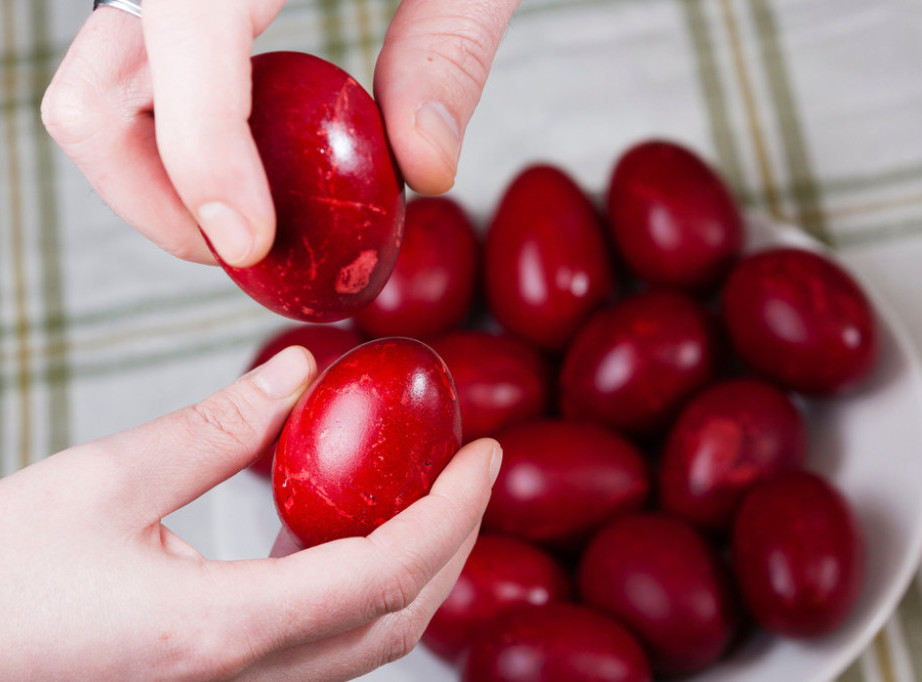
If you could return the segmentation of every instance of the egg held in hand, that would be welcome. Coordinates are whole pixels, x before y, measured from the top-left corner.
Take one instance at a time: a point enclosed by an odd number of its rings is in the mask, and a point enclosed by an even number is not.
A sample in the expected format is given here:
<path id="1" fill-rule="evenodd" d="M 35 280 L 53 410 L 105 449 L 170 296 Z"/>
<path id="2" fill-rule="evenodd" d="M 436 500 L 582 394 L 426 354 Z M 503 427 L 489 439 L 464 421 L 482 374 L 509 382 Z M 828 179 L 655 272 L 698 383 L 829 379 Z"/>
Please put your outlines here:
<path id="1" fill-rule="evenodd" d="M 226 272 L 245 293 L 273 312 L 302 321 L 327 322 L 347 317 L 371 301 L 383 287 L 395 265 L 401 241 L 405 212 L 404 185 L 388 146 L 383 120 L 376 104 L 359 83 L 340 68 L 315 56 L 294 52 L 272 52 L 252 57 L 252 109 L 249 124 L 269 182 L 276 215 L 276 238 L 267 256 L 251 267 L 233 267 L 217 258 Z"/>
<path id="2" fill-rule="evenodd" d="M 352 350 L 329 367 L 298 401 L 281 433 L 273 469 L 273 491 L 279 518 L 296 541 L 306 547 L 349 536 L 364 536 L 426 494 L 461 444 L 460 408 L 451 375 L 439 356 L 422 342 L 403 337 L 374 340 Z"/>

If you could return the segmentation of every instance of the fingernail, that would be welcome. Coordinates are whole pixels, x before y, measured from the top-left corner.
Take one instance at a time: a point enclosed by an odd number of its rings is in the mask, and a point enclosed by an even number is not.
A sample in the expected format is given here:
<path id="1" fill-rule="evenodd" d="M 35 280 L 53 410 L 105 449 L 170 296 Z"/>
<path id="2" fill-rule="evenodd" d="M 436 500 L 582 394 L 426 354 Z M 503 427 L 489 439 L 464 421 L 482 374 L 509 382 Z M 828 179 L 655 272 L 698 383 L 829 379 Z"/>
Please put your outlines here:
<path id="1" fill-rule="evenodd" d="M 218 254 L 225 263 L 233 266 L 242 264 L 250 253 L 254 244 L 254 237 L 252 229 L 244 217 L 233 208 L 222 202 L 210 202 L 201 206 L 198 211 L 198 220 L 202 229 Z"/>
<path id="2" fill-rule="evenodd" d="M 440 102 L 426 102 L 417 109 L 415 116 L 415 127 L 445 158 L 453 168 L 457 166 L 458 159 L 460 152 L 460 133 L 458 124 L 445 105 Z"/>
<path id="3" fill-rule="evenodd" d="M 503 454 L 501 446 L 496 442 L 492 450 L 490 462 L 490 469 L 491 485 L 494 484 L 497 478 L 502 464 Z"/>
<path id="4" fill-rule="evenodd" d="M 305 384 L 313 371 L 313 365 L 308 354 L 302 347 L 289 347 L 277 354 L 267 362 L 253 370 L 250 374 L 252 381 L 271 398 L 279 399 L 288 397 Z"/>

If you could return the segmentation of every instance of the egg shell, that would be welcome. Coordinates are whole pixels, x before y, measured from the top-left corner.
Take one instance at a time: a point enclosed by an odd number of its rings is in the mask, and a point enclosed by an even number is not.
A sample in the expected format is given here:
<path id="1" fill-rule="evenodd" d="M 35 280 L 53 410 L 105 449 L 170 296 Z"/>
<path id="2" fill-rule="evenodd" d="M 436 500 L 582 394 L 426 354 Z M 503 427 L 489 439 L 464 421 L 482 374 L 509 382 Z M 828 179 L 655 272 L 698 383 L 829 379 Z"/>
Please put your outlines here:
<path id="1" fill-rule="evenodd" d="M 741 253 L 744 239 L 744 222 L 735 198 L 720 176 L 694 152 L 681 145 L 663 140 L 649 140 L 636 145 L 624 153 L 613 171 L 607 196 L 607 206 L 611 230 L 623 259 L 636 277 L 651 284 L 676 286 L 695 292 L 709 292 L 719 284 L 729 268 Z"/>
<path id="2" fill-rule="evenodd" d="M 471 639 L 500 613 L 521 605 L 539 605 L 572 599 L 571 581 L 564 569 L 551 555 L 531 544 L 512 537 L 495 534 L 482 534 L 477 540 L 457 581 L 448 596 L 433 616 L 421 640 L 427 648 L 446 660 L 456 662 L 466 649 Z"/>
<path id="3" fill-rule="evenodd" d="M 582 558 L 579 569 L 579 587 L 583 601 L 618 620 L 637 636 L 647 651 L 654 672 L 663 676 L 686 675 L 702 670 L 720 658 L 732 640 L 738 623 L 737 606 L 732 594 L 729 575 L 713 547 L 687 522 L 658 512 L 648 512 L 619 517 L 607 525 L 591 540 Z"/>
<path id="4" fill-rule="evenodd" d="M 371 341 L 353 350 L 328 367 L 297 403 L 282 430 L 274 462 L 272 481 L 275 504 L 280 518 L 292 536 L 305 547 L 348 536 L 364 536 L 426 494 L 461 444 L 461 417 L 456 393 L 449 370 L 433 350 L 415 339 L 391 338 Z"/>
<path id="5" fill-rule="evenodd" d="M 299 324 L 281 329 L 265 340 L 259 348 L 249 366 L 252 369 L 264 363 L 282 350 L 295 344 L 306 348 L 313 354 L 319 373 L 342 355 L 363 342 L 363 338 L 353 329 L 339 326 L 312 324 Z M 267 478 L 271 476 L 273 458 L 277 442 L 273 442 L 259 458 L 250 465 L 249 470 Z"/>
<path id="6" fill-rule="evenodd" d="M 670 428 L 659 466 L 659 498 L 663 509 L 681 516 L 703 530 L 723 535 L 730 530 L 736 510 L 745 493 L 756 483 L 780 471 L 801 466 L 807 458 L 807 433 L 805 421 L 796 405 L 786 393 L 766 382 L 749 378 L 740 378 L 712 384 L 691 398 Z"/>
<path id="7" fill-rule="evenodd" d="M 469 441 L 486 436 L 494 436 L 505 427 L 542 416 L 549 410 L 552 393 L 552 368 L 550 362 L 536 349 L 523 341 L 507 335 L 472 330 L 455 332 L 433 340 L 432 346 L 447 364 L 455 381 L 461 406 L 463 439 Z"/>
<path id="8" fill-rule="evenodd" d="M 488 228 L 484 250 L 484 269 L 486 293 L 490 310 L 504 329 L 548 351 L 560 352 L 592 312 L 608 301 L 614 290 L 614 280 L 609 252 L 599 214 L 579 186 L 560 169 L 547 165 L 534 165 L 523 170 L 507 188 Z"/>
<path id="9" fill-rule="evenodd" d="M 354 319 L 357 326 L 370 337 L 407 336 L 426 340 L 460 327 L 470 314 L 477 281 L 479 257 L 479 243 L 472 224 L 463 208 L 449 197 L 416 197 L 407 203 L 405 225 L 400 253 L 390 277 L 377 297 L 355 314 Z"/>
<path id="10" fill-rule="evenodd" d="M 717 370 L 718 342 L 714 332 L 714 322 L 704 307 L 686 294 L 670 289 L 654 289 L 635 294 L 596 314 L 579 332 L 567 351 L 560 375 L 559 402 L 563 415 L 569 418 L 596 420 L 631 436 L 647 436 L 666 426 L 689 396 L 712 380 Z"/>
<path id="11" fill-rule="evenodd" d="M 838 394 L 857 386 L 873 369 L 878 353 L 878 330 L 872 307 L 864 292 L 851 275 L 830 259 L 818 253 L 793 247 L 775 247 L 754 253 L 740 260 L 728 276 L 721 295 L 723 317 L 731 341 L 738 354 L 754 371 L 785 387 L 805 394 L 821 396 Z"/>
<path id="12" fill-rule="evenodd" d="M 583 606 L 555 603 L 544 606 L 521 607 L 501 614 L 482 631 L 474 641 L 462 665 L 461 682 L 651 682 L 652 678 L 646 655 L 634 636 L 613 620 Z"/>
<path id="13" fill-rule="evenodd" d="M 768 631 L 790 637 L 816 637 L 831 633 L 846 619 L 860 594 L 864 576 L 865 552 L 862 532 L 848 502 L 833 486 L 816 474 L 805 471 L 792 471 L 779 474 L 755 486 L 746 496 L 735 519 L 731 549 L 734 573 L 744 603 L 757 622 Z"/>
<path id="14" fill-rule="evenodd" d="M 294 52 L 271 52 L 252 57 L 252 108 L 249 125 L 268 179 L 276 214 L 276 237 L 268 255 L 255 265 L 242 268 L 230 266 L 215 255 L 232 280 L 257 302 L 276 313 L 306 322 L 328 322 L 345 318 L 372 300 L 384 285 L 396 262 L 402 235 L 405 208 L 403 182 L 390 152 L 379 108 L 359 83 L 340 68 L 315 56 Z"/>
<path id="15" fill-rule="evenodd" d="M 574 549 L 584 542 L 593 531 L 616 515 L 641 508 L 647 499 L 650 485 L 647 467 L 636 447 L 615 432 L 596 424 L 550 420 L 527 422 L 507 429 L 496 436 L 503 449 L 504 459 L 483 522 L 484 529 L 506 533 L 562 549 Z"/>

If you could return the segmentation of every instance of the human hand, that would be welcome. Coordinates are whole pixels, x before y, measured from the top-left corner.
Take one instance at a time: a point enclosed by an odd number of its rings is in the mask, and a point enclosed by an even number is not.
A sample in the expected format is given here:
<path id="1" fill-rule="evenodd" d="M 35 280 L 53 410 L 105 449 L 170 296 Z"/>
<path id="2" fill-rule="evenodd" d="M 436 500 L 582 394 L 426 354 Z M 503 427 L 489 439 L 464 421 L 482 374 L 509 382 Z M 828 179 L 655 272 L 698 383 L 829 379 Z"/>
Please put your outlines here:
<path id="1" fill-rule="evenodd" d="M 215 262 L 199 231 L 199 224 L 223 260 L 233 266 L 250 266 L 265 257 L 274 239 L 275 217 L 266 178 L 247 124 L 250 108 L 250 57 L 254 36 L 260 34 L 280 12 L 285 0 L 144 0 L 142 20 L 107 6 L 91 14 L 69 50 L 42 100 L 42 116 L 47 129 L 113 210 L 162 248 L 181 258 L 206 263 Z M 395 156 L 409 186 L 425 195 L 445 192 L 453 184 L 464 131 L 481 95 L 496 49 L 518 0 L 403 0 L 390 24 L 376 67 L 374 87 Z"/>
<path id="2" fill-rule="evenodd" d="M 351 678 L 406 653 L 415 644 L 432 614 L 448 593 L 473 544 L 499 459 L 491 466 L 494 441 L 478 440 L 459 451 L 427 495 L 365 538 L 348 538 L 276 558 L 228 562 L 208 560 L 160 523 L 163 517 L 249 464 L 276 435 L 291 408 L 315 373 L 314 361 L 302 348 L 289 348 L 222 391 L 193 406 L 131 430 L 59 453 L 0 481 L 0 613 L 0 640 L 5 644 L 0 663 L 0 679 L 290 679 L 330 680 Z M 289 552 L 283 537 L 273 554 Z"/>

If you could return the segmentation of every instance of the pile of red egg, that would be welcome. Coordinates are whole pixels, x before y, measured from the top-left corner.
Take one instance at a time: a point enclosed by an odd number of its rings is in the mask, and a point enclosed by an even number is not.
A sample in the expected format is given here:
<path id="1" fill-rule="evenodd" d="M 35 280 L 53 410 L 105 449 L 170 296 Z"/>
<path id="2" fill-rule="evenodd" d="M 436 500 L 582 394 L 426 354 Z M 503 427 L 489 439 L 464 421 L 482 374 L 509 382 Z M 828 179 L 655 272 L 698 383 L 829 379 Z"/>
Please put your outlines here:
<path id="1" fill-rule="evenodd" d="M 452 372 L 461 405 L 463 438 L 496 437 L 504 448 L 504 462 L 476 545 L 456 586 L 422 637 L 432 652 L 458 665 L 464 680 L 643 680 L 695 673 L 718 661 L 753 623 L 780 636 L 819 637 L 843 623 L 861 590 L 864 545 L 849 503 L 825 479 L 802 468 L 810 452 L 802 401 L 829 399 L 858 387 L 873 368 L 877 347 L 874 313 L 863 291 L 845 271 L 821 253 L 778 246 L 743 255 L 746 228 L 735 200 L 719 176 L 690 150 L 665 141 L 639 143 L 618 160 L 601 210 L 562 170 L 546 165 L 527 167 L 511 182 L 480 239 L 464 209 L 448 197 L 409 200 L 403 242 L 394 272 L 380 294 L 345 327 L 302 325 L 271 341 L 253 364 L 294 342 L 310 348 L 322 368 L 367 338 L 409 336 L 430 343 Z M 268 474 L 271 454 L 255 466 Z"/>

